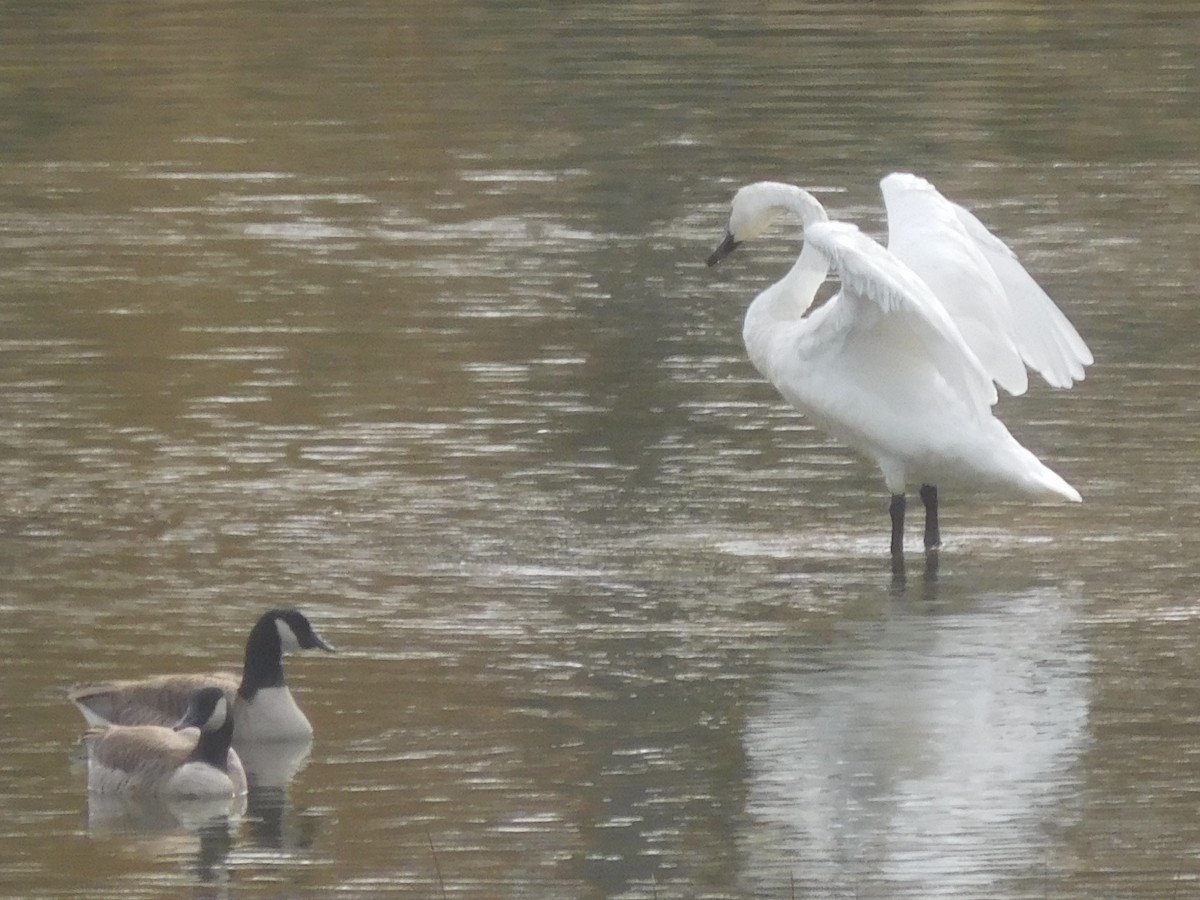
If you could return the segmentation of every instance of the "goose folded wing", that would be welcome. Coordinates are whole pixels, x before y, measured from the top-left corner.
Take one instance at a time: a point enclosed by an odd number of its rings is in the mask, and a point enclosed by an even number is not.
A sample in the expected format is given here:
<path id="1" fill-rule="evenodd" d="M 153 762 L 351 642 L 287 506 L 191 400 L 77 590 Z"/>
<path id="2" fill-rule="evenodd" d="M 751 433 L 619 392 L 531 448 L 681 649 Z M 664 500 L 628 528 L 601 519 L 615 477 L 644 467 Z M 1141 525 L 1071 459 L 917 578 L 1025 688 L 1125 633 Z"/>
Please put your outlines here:
<path id="1" fill-rule="evenodd" d="M 77 686 L 70 691 L 69 697 L 79 707 L 88 709 L 91 721 L 125 725 L 174 725 L 183 714 L 193 693 L 206 686 L 219 686 L 232 696 L 238 685 L 237 676 L 227 673 L 213 673 L 208 675 L 181 674 Z"/>
<path id="2" fill-rule="evenodd" d="M 88 737 L 89 753 L 94 761 L 108 770 L 137 776 L 139 780 L 147 782 L 164 780 L 182 764 L 195 747 L 197 738 L 194 732 L 190 735 L 155 726 L 111 726 L 90 731 Z"/>

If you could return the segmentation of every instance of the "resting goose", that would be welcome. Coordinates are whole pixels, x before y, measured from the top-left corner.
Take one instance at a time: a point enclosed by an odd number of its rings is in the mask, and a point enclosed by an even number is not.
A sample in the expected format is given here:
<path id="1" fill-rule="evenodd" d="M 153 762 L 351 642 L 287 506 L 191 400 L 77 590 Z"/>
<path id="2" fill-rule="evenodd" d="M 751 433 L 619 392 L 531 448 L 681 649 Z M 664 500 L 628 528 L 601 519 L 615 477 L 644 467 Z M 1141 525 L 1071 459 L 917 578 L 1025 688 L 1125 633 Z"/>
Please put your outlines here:
<path id="1" fill-rule="evenodd" d="M 93 729 L 88 736 L 88 785 L 91 793 L 108 795 L 134 792 L 172 798 L 231 798 L 247 793 L 247 779 L 241 762 L 231 745 L 235 726 L 224 690 L 209 686 L 193 693 L 184 714 L 172 729 L 156 725 L 111 725 Z"/>

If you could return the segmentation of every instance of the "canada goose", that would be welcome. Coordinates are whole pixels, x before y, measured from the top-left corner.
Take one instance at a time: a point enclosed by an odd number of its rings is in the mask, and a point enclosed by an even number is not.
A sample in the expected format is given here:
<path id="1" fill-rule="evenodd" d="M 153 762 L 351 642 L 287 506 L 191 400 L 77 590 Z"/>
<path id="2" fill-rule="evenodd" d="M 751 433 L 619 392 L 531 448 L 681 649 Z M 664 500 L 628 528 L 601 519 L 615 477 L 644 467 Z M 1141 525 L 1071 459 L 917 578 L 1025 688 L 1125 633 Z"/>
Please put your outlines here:
<path id="1" fill-rule="evenodd" d="M 240 679 L 232 673 L 162 675 L 145 679 L 120 681 L 75 687 L 69 695 L 90 725 L 173 725 L 183 714 L 192 695 L 202 687 L 220 687 L 232 701 L 235 746 L 271 740 L 300 740 L 313 737 L 312 727 L 286 685 L 282 662 L 284 652 L 317 648 L 334 653 L 334 649 L 317 634 L 306 617 L 296 609 L 273 609 L 263 614 L 251 630 L 246 643 L 244 668 Z"/>
<path id="2" fill-rule="evenodd" d="M 230 746 L 235 727 L 225 692 L 218 687 L 205 687 L 193 693 L 183 715 L 173 728 L 154 725 L 111 725 L 93 729 L 88 736 L 88 791 L 99 794 L 134 792 L 172 797 L 218 798 L 239 796 L 247 791 L 246 775 L 241 762 Z"/>
<path id="3" fill-rule="evenodd" d="M 1006 489 L 1034 498 L 1080 501 L 1080 493 L 1017 442 L 990 408 L 998 399 L 993 381 L 1015 395 L 1027 389 L 1026 364 L 1056 387 L 1070 387 L 1093 356 L 1068 320 L 1021 266 L 1013 253 L 968 211 L 950 202 L 923 178 L 896 172 L 881 182 L 890 220 L 887 250 L 846 223 L 832 222 L 816 198 L 794 185 L 763 181 L 742 187 L 734 197 L 725 238 L 707 261 L 713 267 L 743 242 L 759 236 L 781 213 L 791 212 L 803 225 L 804 248 L 786 276 L 757 295 L 746 314 L 743 337 L 752 362 L 789 402 L 834 437 L 877 462 L 891 495 L 891 555 L 902 559 L 906 485 L 917 483 L 926 509 L 925 550 L 934 552 L 940 544 L 936 486 L 942 482 Z M 841 277 L 841 290 L 822 307 L 807 313 L 831 268 Z"/>

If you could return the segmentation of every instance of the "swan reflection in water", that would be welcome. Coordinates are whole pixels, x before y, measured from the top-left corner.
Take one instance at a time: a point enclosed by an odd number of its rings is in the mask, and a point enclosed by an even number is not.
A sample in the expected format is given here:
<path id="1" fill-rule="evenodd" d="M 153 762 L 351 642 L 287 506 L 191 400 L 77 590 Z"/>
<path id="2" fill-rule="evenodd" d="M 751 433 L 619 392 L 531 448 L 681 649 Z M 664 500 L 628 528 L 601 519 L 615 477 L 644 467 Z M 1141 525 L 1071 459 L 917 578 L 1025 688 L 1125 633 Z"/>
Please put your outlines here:
<path id="1" fill-rule="evenodd" d="M 747 810 L 756 823 L 742 838 L 748 878 L 778 880 L 755 885 L 755 895 L 786 896 L 789 888 L 831 894 L 886 891 L 891 896 L 982 896 L 998 871 L 1020 878 L 1056 868 L 1062 850 L 1048 837 L 1047 825 L 1061 815 L 1063 799 L 1052 786 L 1070 784 L 1088 742 L 1090 654 L 1070 597 L 1051 587 L 971 595 L 963 608 L 951 596 L 956 586 L 942 581 L 881 602 L 878 616 L 843 620 L 832 639 L 788 656 L 752 708 L 744 737 L 749 775 Z M 780 871 L 780 854 L 791 862 Z"/>

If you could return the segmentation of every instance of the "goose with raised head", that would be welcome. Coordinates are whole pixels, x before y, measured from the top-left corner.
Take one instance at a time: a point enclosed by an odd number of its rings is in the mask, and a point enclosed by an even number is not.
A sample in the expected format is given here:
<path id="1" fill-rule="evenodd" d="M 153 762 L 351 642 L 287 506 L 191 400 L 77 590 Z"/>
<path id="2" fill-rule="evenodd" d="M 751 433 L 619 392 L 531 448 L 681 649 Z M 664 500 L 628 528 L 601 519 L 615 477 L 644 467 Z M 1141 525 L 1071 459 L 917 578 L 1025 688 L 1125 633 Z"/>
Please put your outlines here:
<path id="1" fill-rule="evenodd" d="M 172 728 L 155 725 L 112 725 L 95 728 L 87 735 L 89 791 L 98 794 L 140 793 L 173 798 L 231 798 L 247 793 L 247 778 L 241 762 L 231 745 L 235 727 L 228 698 L 222 688 L 208 687 L 195 692 L 190 698 L 183 715 Z"/>
<path id="2" fill-rule="evenodd" d="M 1080 501 L 1078 492 L 1019 443 L 990 409 L 997 399 L 995 383 L 1016 394 L 1026 390 L 1025 364 L 1042 373 L 1050 383 L 1068 387 L 1092 357 L 1073 327 L 1009 251 L 968 212 L 951 204 L 921 179 L 897 174 L 883 180 L 890 213 L 895 213 L 887 250 L 850 224 L 832 222 L 815 196 L 793 185 L 767 181 L 746 185 L 735 194 L 725 238 L 707 260 L 713 267 L 743 242 L 759 236 L 783 213 L 797 217 L 803 229 L 804 245 L 789 273 L 755 297 L 745 316 L 743 336 L 751 361 L 793 406 L 836 439 L 876 462 L 891 496 L 891 554 L 902 559 L 906 487 L 918 483 L 926 512 L 924 543 L 927 552 L 940 547 L 937 485 L 950 484 L 1014 491 L 1034 498 Z M 832 270 L 840 277 L 841 288 L 827 303 L 810 312 L 817 291 Z"/>
<path id="3" fill-rule="evenodd" d="M 250 631 L 246 644 L 242 676 L 231 673 L 194 673 L 156 676 L 143 679 L 125 680 L 74 687 L 69 696 L 90 724 L 147 725 L 171 725 L 181 717 L 195 691 L 203 687 L 218 687 L 225 691 L 231 703 L 236 746 L 265 741 L 309 739 L 313 733 L 311 723 L 297 704 L 284 678 L 283 659 L 285 653 L 312 648 L 335 652 L 301 612 L 294 609 L 273 609 L 263 614 Z"/>

